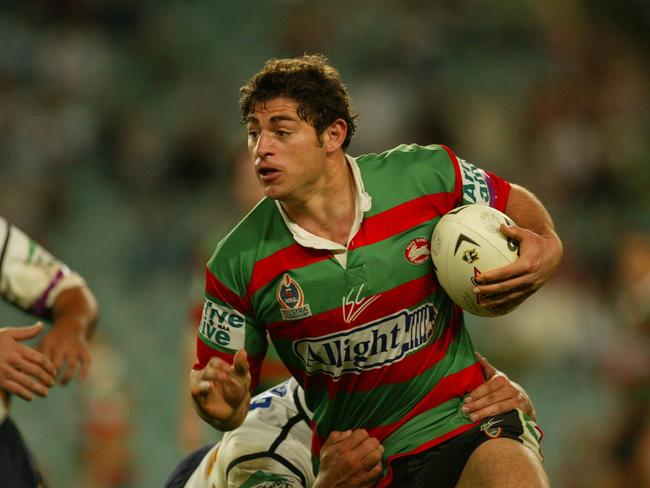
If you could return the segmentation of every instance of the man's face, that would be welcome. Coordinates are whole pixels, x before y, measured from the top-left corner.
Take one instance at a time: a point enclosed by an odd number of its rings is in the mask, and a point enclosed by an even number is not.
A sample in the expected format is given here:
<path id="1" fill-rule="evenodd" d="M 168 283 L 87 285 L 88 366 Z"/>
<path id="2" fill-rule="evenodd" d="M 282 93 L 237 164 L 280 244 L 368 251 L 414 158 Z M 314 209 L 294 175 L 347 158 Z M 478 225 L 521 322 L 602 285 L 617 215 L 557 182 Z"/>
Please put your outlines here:
<path id="1" fill-rule="evenodd" d="M 298 104 L 290 98 L 279 97 L 258 105 L 248 117 L 247 125 L 249 154 L 254 163 L 257 176 L 267 197 L 280 200 L 287 203 L 300 203 L 305 201 L 313 190 L 317 188 L 320 179 L 326 170 L 326 151 L 313 126 L 301 119 L 297 114 Z"/>

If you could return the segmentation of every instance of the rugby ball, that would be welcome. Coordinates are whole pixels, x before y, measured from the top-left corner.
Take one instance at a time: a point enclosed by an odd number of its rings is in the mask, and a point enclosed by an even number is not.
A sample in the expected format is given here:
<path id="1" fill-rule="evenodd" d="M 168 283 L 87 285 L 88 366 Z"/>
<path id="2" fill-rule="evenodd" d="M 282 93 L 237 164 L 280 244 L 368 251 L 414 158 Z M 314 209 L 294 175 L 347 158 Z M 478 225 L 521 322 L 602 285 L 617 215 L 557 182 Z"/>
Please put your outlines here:
<path id="1" fill-rule="evenodd" d="M 519 243 L 501 233 L 499 229 L 501 224 L 510 226 L 515 223 L 502 212 L 484 205 L 473 204 L 455 208 L 443 216 L 436 225 L 431 240 L 431 255 L 436 275 L 439 283 L 454 302 L 466 311 L 479 316 L 490 317 L 502 315 L 513 310 L 491 310 L 478 304 L 478 296 L 471 292 L 475 285 L 474 279 L 483 272 L 510 264 L 518 259 L 519 251 Z"/>

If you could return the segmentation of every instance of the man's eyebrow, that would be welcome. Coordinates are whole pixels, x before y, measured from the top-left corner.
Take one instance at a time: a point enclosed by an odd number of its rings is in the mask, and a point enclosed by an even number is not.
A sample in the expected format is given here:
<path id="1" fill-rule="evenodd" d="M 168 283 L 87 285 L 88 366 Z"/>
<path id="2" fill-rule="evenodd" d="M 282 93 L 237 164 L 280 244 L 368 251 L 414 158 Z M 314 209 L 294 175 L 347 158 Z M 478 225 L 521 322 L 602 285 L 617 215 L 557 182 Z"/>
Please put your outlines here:
<path id="1" fill-rule="evenodd" d="M 277 115 L 270 118 L 270 123 L 275 123 L 283 121 L 296 122 L 298 122 L 298 118 L 296 117 L 291 116 L 287 115 Z"/>
<path id="2" fill-rule="evenodd" d="M 284 121 L 293 122 L 298 122 L 298 118 L 293 116 L 287 115 L 275 115 L 270 118 L 269 121 L 272 125 L 273 124 Z M 256 116 L 252 115 L 248 115 L 245 120 L 247 124 L 248 123 L 259 124 L 259 120 Z"/>

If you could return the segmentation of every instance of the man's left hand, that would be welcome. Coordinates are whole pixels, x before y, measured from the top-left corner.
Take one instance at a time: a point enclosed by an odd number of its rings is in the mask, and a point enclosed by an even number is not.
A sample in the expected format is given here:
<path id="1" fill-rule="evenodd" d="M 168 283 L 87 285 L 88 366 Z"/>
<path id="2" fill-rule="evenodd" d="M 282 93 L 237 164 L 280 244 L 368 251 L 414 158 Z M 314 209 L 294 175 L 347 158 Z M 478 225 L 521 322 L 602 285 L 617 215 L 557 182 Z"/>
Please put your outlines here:
<path id="1" fill-rule="evenodd" d="M 89 343 L 86 337 L 86 328 L 74 320 L 61 318 L 52 326 L 38 346 L 37 349 L 48 357 L 54 364 L 58 372 L 62 372 L 60 378 L 60 383 L 65 386 L 74 376 L 78 370 L 79 381 L 83 381 L 87 376 L 91 362 L 89 350 Z"/>
<path id="2" fill-rule="evenodd" d="M 515 262 L 506 266 L 483 272 L 476 280 L 478 285 L 472 291 L 479 296 L 480 304 L 485 307 L 506 312 L 514 308 L 520 304 L 545 284 L 559 266 L 562 255 L 562 243 L 555 232 L 551 232 L 546 236 L 542 236 L 532 231 L 514 225 L 509 227 L 502 224 L 500 230 L 506 237 L 511 238 L 519 242 L 520 256 Z"/>

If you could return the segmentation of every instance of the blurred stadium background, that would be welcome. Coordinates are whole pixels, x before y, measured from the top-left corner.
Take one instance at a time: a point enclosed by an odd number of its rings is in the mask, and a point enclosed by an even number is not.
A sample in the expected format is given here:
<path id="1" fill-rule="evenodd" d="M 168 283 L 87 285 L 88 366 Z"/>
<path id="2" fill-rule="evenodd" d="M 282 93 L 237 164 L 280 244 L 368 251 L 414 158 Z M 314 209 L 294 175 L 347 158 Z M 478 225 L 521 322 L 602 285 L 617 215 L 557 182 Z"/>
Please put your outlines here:
<path id="1" fill-rule="evenodd" d="M 0 213 L 32 235 L 86 277 L 100 300 L 101 316 L 94 376 L 88 385 L 54 389 L 49 398 L 28 404 L 14 399 L 12 410 L 54 487 L 158 487 L 186 450 L 178 435 L 185 369 L 180 345 L 188 326 L 188 311 L 201 278 L 199 262 L 241 213 L 233 202 L 234 162 L 246 139 L 238 121 L 238 87 L 269 58 L 321 51 L 339 68 L 351 91 L 360 126 L 349 153 L 378 152 L 403 142 L 444 143 L 462 157 L 530 188 L 548 205 L 566 247 L 562 270 L 545 288 L 510 316 L 487 320 L 469 319 L 477 349 L 527 388 L 537 407 L 548 471 L 556 488 L 650 486 L 650 338 L 650 79 L 650 7 L 643 0 L 469 1 L 370 0 L 315 2 L 292 0 L 249 1 L 188 0 L 171 2 L 76 0 L 7 2 L 0 9 Z M 31 323 L 31 319 L 1 304 L 2 326 Z"/>

